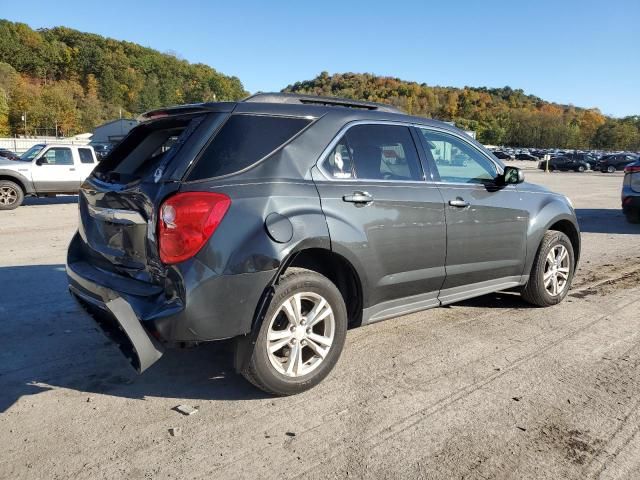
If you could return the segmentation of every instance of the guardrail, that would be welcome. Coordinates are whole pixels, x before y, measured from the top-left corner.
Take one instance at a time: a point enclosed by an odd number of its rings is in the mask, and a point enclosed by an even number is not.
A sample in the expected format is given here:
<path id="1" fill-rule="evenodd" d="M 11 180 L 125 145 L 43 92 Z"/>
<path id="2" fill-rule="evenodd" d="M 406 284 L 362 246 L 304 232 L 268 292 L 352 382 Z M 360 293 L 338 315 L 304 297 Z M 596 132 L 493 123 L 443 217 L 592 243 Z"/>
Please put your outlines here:
<path id="1" fill-rule="evenodd" d="M 90 143 L 90 139 L 73 139 L 49 137 L 35 137 L 31 138 L 0 138 L 0 148 L 4 148 L 19 154 L 23 153 L 36 144 L 61 144 L 82 145 L 86 145 Z"/>

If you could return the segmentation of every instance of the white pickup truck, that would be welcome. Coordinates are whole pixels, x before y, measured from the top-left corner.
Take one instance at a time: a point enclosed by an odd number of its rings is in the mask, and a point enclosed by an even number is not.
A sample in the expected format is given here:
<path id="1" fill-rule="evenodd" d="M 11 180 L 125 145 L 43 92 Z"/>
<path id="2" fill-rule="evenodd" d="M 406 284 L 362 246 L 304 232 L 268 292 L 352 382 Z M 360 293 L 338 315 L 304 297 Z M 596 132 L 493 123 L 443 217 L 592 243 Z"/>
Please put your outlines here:
<path id="1" fill-rule="evenodd" d="M 10 160 L 0 157 L 0 210 L 9 210 L 14 209 L 21 205 L 25 196 L 49 196 L 57 194 L 72 194 L 77 193 L 81 184 L 89 175 L 97 163 L 95 152 L 91 146 L 84 146 L 57 144 L 47 145 L 39 143 L 20 156 L 20 160 Z"/>

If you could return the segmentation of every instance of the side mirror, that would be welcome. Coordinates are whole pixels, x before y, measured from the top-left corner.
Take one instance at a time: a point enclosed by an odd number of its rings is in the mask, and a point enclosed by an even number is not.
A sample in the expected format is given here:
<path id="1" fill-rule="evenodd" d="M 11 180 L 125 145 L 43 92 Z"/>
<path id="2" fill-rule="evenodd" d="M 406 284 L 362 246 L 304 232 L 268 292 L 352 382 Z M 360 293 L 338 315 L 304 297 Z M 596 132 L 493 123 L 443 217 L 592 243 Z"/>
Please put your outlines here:
<path id="1" fill-rule="evenodd" d="M 506 166 L 503 173 L 502 177 L 502 181 L 505 185 L 512 184 L 518 184 L 524 182 L 524 171 L 516 167 L 510 166 Z"/>
<path id="2" fill-rule="evenodd" d="M 41 157 L 39 158 L 35 161 L 35 163 L 37 166 L 41 166 L 43 163 L 43 158 Z"/>

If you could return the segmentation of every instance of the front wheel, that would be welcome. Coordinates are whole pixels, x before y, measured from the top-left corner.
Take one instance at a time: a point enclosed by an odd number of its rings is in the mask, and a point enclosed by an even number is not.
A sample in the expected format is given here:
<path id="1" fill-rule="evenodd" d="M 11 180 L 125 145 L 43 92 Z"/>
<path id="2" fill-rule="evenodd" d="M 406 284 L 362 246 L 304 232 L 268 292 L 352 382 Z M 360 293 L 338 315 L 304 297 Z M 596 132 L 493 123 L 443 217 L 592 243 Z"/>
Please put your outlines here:
<path id="1" fill-rule="evenodd" d="M 610 173 L 615 173 L 616 171 L 616 170 L 615 166 L 611 165 L 610 164 L 607 168 L 607 172 Z"/>
<path id="2" fill-rule="evenodd" d="M 544 235 L 533 264 L 528 282 L 522 291 L 522 298 L 533 305 L 544 307 L 550 306 L 560 303 L 568 293 L 574 273 L 575 264 L 573 247 L 567 235 L 558 231 L 548 231 Z"/>
<path id="3" fill-rule="evenodd" d="M 345 342 L 347 327 L 347 314 L 343 297 L 335 285 L 324 276 L 309 270 L 296 269 L 282 277 L 277 285 L 269 307 L 261 326 L 246 369 L 242 373 L 246 379 L 265 392 L 278 395 L 292 395 L 312 388 L 325 378 L 337 363 Z"/>
<path id="4" fill-rule="evenodd" d="M 21 187 L 12 181 L 6 180 L 2 180 L 0 183 L 0 210 L 12 210 L 21 205 L 24 199 L 24 194 Z"/>
<path id="5" fill-rule="evenodd" d="M 586 171 L 586 168 L 582 165 L 578 167 L 577 171 L 582 173 Z"/>

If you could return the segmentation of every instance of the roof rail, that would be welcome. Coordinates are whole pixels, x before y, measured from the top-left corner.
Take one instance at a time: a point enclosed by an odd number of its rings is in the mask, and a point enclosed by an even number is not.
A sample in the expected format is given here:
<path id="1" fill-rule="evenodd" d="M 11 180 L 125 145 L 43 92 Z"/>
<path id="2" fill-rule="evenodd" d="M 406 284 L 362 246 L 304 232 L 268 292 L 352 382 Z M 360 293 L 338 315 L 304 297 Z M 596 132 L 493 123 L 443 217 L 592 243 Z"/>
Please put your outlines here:
<path id="1" fill-rule="evenodd" d="M 404 113 L 399 109 L 390 105 L 372 102 L 347 99 L 348 98 L 319 96 L 312 95 L 285 93 L 265 93 L 259 92 L 242 100 L 243 102 L 300 104 L 328 106 L 337 106 L 370 110 L 393 113 Z"/>

